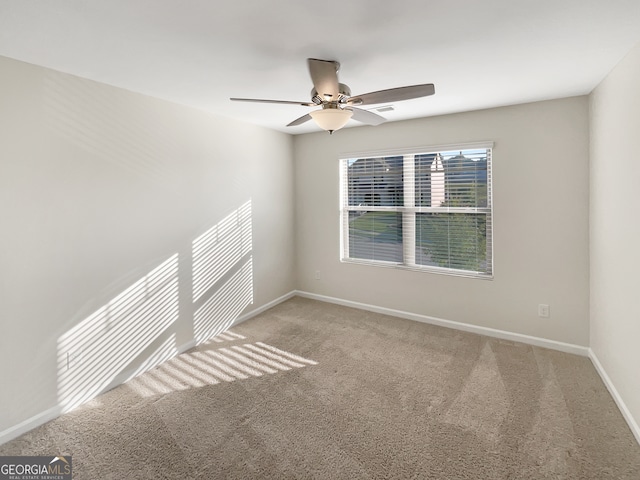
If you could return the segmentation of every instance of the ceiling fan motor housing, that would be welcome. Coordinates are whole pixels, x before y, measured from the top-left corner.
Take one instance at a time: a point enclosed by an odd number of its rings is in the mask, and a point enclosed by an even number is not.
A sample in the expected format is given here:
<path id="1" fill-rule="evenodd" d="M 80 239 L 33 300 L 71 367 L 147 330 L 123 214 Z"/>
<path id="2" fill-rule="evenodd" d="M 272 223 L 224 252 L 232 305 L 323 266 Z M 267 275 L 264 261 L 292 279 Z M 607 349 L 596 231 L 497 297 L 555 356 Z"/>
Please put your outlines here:
<path id="1" fill-rule="evenodd" d="M 339 82 L 339 92 L 338 99 L 331 99 L 323 98 L 318 93 L 315 87 L 311 89 L 311 98 L 312 102 L 318 105 L 334 103 L 336 104 L 341 103 L 345 103 L 351 95 L 351 91 L 349 87 L 345 84 Z"/>

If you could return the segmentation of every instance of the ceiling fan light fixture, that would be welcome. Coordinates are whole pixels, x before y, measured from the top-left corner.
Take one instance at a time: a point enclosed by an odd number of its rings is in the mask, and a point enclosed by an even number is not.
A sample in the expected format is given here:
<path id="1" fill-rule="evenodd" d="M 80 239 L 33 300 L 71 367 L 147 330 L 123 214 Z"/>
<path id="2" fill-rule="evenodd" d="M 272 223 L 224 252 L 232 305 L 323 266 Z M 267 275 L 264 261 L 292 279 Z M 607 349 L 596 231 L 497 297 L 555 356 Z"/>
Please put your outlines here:
<path id="1" fill-rule="evenodd" d="M 331 133 L 344 127 L 354 113 L 352 111 L 340 108 L 329 108 L 312 111 L 310 114 L 313 119 L 318 125 L 321 128 Z"/>

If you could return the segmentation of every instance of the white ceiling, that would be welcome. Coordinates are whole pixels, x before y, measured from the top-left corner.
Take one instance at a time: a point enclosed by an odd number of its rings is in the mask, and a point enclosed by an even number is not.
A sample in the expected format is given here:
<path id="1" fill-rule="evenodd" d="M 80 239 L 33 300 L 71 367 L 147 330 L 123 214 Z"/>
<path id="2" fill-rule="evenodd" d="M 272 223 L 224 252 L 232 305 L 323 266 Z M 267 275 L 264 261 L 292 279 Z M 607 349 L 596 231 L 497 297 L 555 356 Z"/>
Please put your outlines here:
<path id="1" fill-rule="evenodd" d="M 271 0 L 265 1 L 191 0 L 0 0 L 0 55 L 10 57 L 293 134 L 320 130 L 311 122 L 287 129 L 286 124 L 309 111 L 309 107 L 282 105 L 231 103 L 229 96 L 309 101 L 312 84 L 305 65 L 307 56 L 341 62 L 340 80 L 350 86 L 353 94 L 421 83 L 436 83 L 435 96 L 395 103 L 393 111 L 382 114 L 391 121 L 585 94 L 589 93 L 640 39 L 640 0 Z"/>

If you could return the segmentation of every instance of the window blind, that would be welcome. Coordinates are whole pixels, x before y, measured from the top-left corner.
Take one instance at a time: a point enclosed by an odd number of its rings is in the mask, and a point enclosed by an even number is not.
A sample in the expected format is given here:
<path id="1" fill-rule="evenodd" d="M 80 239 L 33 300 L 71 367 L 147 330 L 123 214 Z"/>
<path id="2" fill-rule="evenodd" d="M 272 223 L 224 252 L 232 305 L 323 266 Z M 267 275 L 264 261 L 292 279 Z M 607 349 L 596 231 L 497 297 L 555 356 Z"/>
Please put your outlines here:
<path id="1" fill-rule="evenodd" d="M 448 147 L 441 150 L 427 150 L 399 155 L 369 156 L 341 159 L 341 188 L 342 260 L 368 263 L 378 265 L 401 266 L 453 274 L 492 277 L 492 251 L 491 145 L 461 148 Z"/>

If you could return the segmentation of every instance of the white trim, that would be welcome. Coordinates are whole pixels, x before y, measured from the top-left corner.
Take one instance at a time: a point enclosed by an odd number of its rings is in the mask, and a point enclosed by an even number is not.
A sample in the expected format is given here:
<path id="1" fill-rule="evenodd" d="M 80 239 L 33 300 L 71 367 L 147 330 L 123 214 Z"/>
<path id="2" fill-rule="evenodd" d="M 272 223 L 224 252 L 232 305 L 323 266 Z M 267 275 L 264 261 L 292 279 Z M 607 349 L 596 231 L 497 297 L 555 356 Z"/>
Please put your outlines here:
<path id="1" fill-rule="evenodd" d="M 340 159 L 345 159 L 369 157 L 398 156 L 408 154 L 418 154 L 435 153 L 445 151 L 450 151 L 464 149 L 471 149 L 494 148 L 494 141 L 478 141 L 480 142 L 459 143 L 436 145 L 423 146 L 400 148 L 395 148 L 387 150 L 376 150 L 344 152 L 338 154 Z"/>
<path id="2" fill-rule="evenodd" d="M 237 325 L 249 319 L 254 317 L 275 306 L 295 296 L 297 291 L 293 290 L 256 309 L 252 310 L 237 318 L 232 325 L 233 326 Z"/>
<path id="3" fill-rule="evenodd" d="M 517 342 L 555 350 L 587 357 L 589 354 L 589 347 L 572 344 L 516 333 L 459 322 L 377 306 L 301 291 L 296 291 L 298 296 L 373 312 L 444 327 Z"/>
<path id="4" fill-rule="evenodd" d="M 390 266 L 424 272 L 478 278 L 493 279 L 494 260 L 492 243 L 493 237 L 493 223 L 492 182 L 491 175 L 494 143 L 488 141 L 434 146 L 396 149 L 383 154 L 379 152 L 353 154 L 349 157 L 341 156 L 339 160 L 340 186 L 340 214 L 341 220 L 340 241 L 341 262 L 355 262 L 373 266 Z M 463 153 L 473 150 L 486 152 L 487 170 L 487 207 L 428 207 L 415 204 L 416 174 L 415 155 L 434 154 L 440 163 L 440 153 L 450 151 Z M 415 263 L 417 213 L 451 213 L 485 215 L 487 233 L 485 258 L 487 265 L 484 271 L 468 271 L 453 267 L 447 268 Z M 381 158 L 387 156 L 398 158 L 402 154 L 402 184 L 404 188 L 404 200 L 402 205 L 351 205 L 350 191 L 349 165 L 353 162 L 357 163 L 359 158 Z M 392 212 L 402 216 L 402 261 L 389 262 L 371 258 L 352 258 L 349 249 L 351 234 L 348 227 L 350 212 Z M 448 181 L 444 177 L 442 189 L 447 189 Z"/>
<path id="5" fill-rule="evenodd" d="M 373 261 L 354 258 L 340 258 L 341 263 L 346 263 L 358 265 L 363 265 L 369 267 L 373 267 L 392 268 L 401 270 L 425 273 L 478 279 L 489 280 L 493 280 L 493 275 L 464 270 L 458 270 L 434 266 L 408 265 L 389 261 L 377 260 Z"/>
<path id="6" fill-rule="evenodd" d="M 595 354 L 591 348 L 484 327 L 386 308 L 302 291 L 294 290 L 262 306 L 243 315 L 236 320 L 233 325 L 239 324 L 297 295 L 302 297 L 374 312 L 445 327 L 497 338 L 505 339 L 588 357 L 591 361 L 622 414 L 636 440 L 640 443 L 640 428 Z M 23 434 L 60 416 L 62 412 L 62 406 L 56 405 L 18 424 L 0 432 L 0 445 L 16 438 Z M 180 354 L 196 346 L 196 340 L 191 340 L 178 349 Z M 116 377 L 116 381 L 122 379 L 127 379 L 134 371 L 123 372 Z M 114 388 L 111 386 L 106 389 Z"/>
<path id="7" fill-rule="evenodd" d="M 62 405 L 56 405 L 23 421 L 18 424 L 0 432 L 0 445 L 10 441 L 31 430 L 59 417 L 63 411 Z M 260 307 L 250 311 L 239 317 L 234 321 L 233 326 L 243 322 L 295 296 L 296 291 L 292 291 Z M 119 373 L 109 385 L 98 394 L 98 396 L 124 383 L 132 378 L 136 374 L 136 369 L 131 368 Z M 177 348 L 178 355 L 196 346 L 196 339 L 191 340 Z"/>
<path id="8" fill-rule="evenodd" d="M 591 348 L 484 327 L 478 326 L 402 311 L 301 291 L 294 290 L 262 306 L 243 315 L 236 320 L 233 325 L 239 324 L 297 295 L 302 297 L 374 312 L 445 327 L 497 338 L 504 339 L 589 357 L 622 414 L 636 440 L 640 443 L 640 428 L 595 354 Z M 0 432 L 0 445 L 16 438 L 23 434 L 60 416 L 63 410 L 60 405 L 56 405 L 12 427 Z M 196 346 L 196 340 L 191 340 L 178 349 L 180 354 Z M 116 377 L 116 381 L 129 378 L 133 371 L 123 372 Z M 105 391 L 114 387 L 110 386 Z"/>
<path id="9" fill-rule="evenodd" d="M 0 432 L 0 445 L 16 438 L 25 433 L 58 417 L 62 412 L 62 406 L 57 405 L 28 419 L 23 421 L 16 425 Z"/>
<path id="10" fill-rule="evenodd" d="M 640 428 L 620 395 L 593 350 L 589 347 L 589 357 L 602 380 L 622 414 L 637 442 L 640 444 Z"/>
<path id="11" fill-rule="evenodd" d="M 514 341 L 536 346 L 578 355 L 588 357 L 591 361 L 628 425 L 637 442 L 640 444 L 640 427 L 636 421 L 594 352 L 591 348 L 542 338 L 458 322 L 382 307 L 301 291 L 295 291 L 296 295 L 302 297 L 350 307 L 407 319 L 487 336 Z"/>

